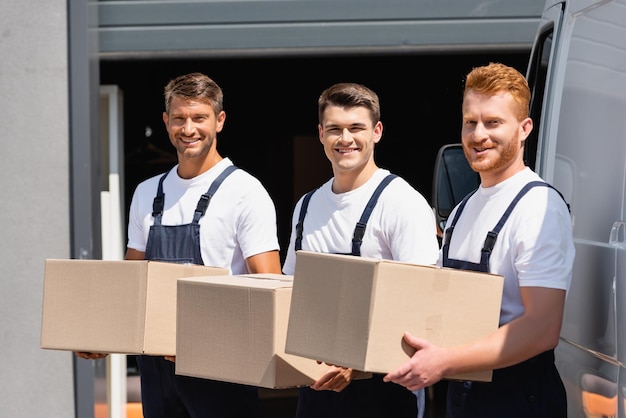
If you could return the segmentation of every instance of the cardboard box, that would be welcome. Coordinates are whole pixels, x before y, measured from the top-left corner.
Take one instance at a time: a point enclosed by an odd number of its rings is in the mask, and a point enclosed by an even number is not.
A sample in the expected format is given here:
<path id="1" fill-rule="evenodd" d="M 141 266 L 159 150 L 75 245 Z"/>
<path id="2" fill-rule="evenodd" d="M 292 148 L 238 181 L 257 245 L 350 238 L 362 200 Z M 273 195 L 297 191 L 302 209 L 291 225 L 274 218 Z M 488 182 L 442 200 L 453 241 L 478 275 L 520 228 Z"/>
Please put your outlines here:
<path id="1" fill-rule="evenodd" d="M 41 341 L 41 348 L 65 350 L 110 353 L 162 355 L 174 355 L 176 346 L 176 282 L 179 277 L 229 274 L 227 269 L 196 265 L 188 265 L 151 261 L 58 260 L 48 259 L 45 264 Z"/>
<path id="2" fill-rule="evenodd" d="M 310 385 L 326 372 L 328 365 L 318 364 L 315 360 L 287 354 L 284 351 L 292 288 L 293 276 L 274 274 L 251 274 L 247 275 L 202 277 L 181 279 L 178 283 L 177 341 L 176 374 L 256 386 L 273 389 Z M 371 373 L 360 377 L 370 377 Z"/>
<path id="3" fill-rule="evenodd" d="M 297 251 L 285 352 L 369 372 L 388 373 L 405 363 L 415 351 L 403 341 L 403 333 L 407 331 L 445 347 L 459 345 L 485 336 L 495 331 L 498 327 L 504 278 L 498 275 L 342 255 Z M 445 376 L 450 379 L 491 381 L 492 371 Z"/>

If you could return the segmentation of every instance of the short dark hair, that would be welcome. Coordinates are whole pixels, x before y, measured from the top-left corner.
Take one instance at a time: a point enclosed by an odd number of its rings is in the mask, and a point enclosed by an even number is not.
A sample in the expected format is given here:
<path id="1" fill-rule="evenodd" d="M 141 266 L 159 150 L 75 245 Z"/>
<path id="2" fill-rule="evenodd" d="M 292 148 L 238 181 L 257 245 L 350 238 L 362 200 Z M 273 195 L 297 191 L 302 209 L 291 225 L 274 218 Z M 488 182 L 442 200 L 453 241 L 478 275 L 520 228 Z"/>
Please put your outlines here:
<path id="1" fill-rule="evenodd" d="M 369 111 L 373 124 L 379 122 L 381 114 L 380 111 L 380 105 L 378 96 L 375 92 L 363 85 L 355 83 L 337 83 L 323 91 L 318 100 L 318 115 L 319 123 L 323 125 L 323 115 L 326 108 L 331 105 L 336 106 L 349 108 L 356 107 L 366 107 Z"/>
<path id="2" fill-rule="evenodd" d="M 169 114 L 170 106 L 172 99 L 176 97 L 188 100 L 196 100 L 211 105 L 216 115 L 223 110 L 223 91 L 217 83 L 209 77 L 199 72 L 194 72 L 189 74 L 179 76 L 168 82 L 164 89 L 165 107 L 165 112 Z"/>

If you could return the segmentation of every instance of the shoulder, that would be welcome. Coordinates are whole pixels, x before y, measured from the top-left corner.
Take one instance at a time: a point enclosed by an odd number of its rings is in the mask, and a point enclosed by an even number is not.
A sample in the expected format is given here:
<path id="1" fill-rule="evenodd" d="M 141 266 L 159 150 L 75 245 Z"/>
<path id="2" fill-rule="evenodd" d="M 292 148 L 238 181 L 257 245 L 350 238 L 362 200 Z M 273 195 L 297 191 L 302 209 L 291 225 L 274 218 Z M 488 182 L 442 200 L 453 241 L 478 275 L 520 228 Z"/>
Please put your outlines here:
<path id="1" fill-rule="evenodd" d="M 387 197 L 394 200 L 402 200 L 426 202 L 426 198 L 412 185 L 405 179 L 399 175 L 391 174 L 393 176 L 385 189 L 390 191 L 389 192 Z"/>
<path id="2" fill-rule="evenodd" d="M 523 197 L 518 202 L 514 211 L 512 212 L 511 217 L 516 220 L 522 231 L 532 229 L 530 225 L 535 224 L 537 229 L 545 229 L 550 226 L 562 225 L 563 227 L 570 228 L 571 222 L 571 217 L 568 206 L 560 192 L 547 183 L 540 179 L 540 183 L 529 189 Z"/>
<path id="3" fill-rule="evenodd" d="M 380 195 L 378 205 L 383 213 L 393 213 L 399 218 L 409 216 L 409 217 L 426 218 L 430 219 L 432 215 L 432 207 L 426 198 L 416 189 L 402 177 L 396 176 L 387 186 Z"/>
<path id="4" fill-rule="evenodd" d="M 227 190 L 230 197 L 229 201 L 234 203 L 241 204 L 252 209 L 260 211 L 260 207 L 273 208 L 274 204 L 269 192 L 259 179 L 242 168 L 238 168 L 232 172 L 224 182 L 223 187 Z"/>
<path id="5" fill-rule="evenodd" d="M 493 197 L 498 200 L 509 204 L 517 199 L 517 205 L 526 205 L 530 202 L 535 202 L 534 205 L 547 200 L 551 201 L 557 197 L 562 200 L 559 192 L 530 168 L 526 167 L 526 169 L 520 172 L 513 177 L 507 180 L 501 184 L 487 189 L 480 188 L 481 195 Z M 538 211 L 544 207 L 537 207 Z"/>
<path id="6" fill-rule="evenodd" d="M 558 189 L 551 184 L 542 179 L 538 174 L 528 168 L 523 173 L 520 180 L 523 180 L 519 187 L 520 191 L 524 189 L 524 187 L 528 188 L 526 193 L 531 196 L 526 201 L 526 205 L 546 202 L 545 204 L 535 208 L 535 210 L 546 211 L 550 211 L 550 209 L 557 209 L 557 212 L 561 212 L 564 210 L 569 212 L 567 203 L 564 197 Z"/>
<path id="7" fill-rule="evenodd" d="M 232 183 L 236 184 L 237 187 L 243 187 L 247 189 L 259 189 L 266 190 L 260 179 L 250 173 L 242 168 L 239 167 L 231 173 L 228 177 L 228 181 Z"/>

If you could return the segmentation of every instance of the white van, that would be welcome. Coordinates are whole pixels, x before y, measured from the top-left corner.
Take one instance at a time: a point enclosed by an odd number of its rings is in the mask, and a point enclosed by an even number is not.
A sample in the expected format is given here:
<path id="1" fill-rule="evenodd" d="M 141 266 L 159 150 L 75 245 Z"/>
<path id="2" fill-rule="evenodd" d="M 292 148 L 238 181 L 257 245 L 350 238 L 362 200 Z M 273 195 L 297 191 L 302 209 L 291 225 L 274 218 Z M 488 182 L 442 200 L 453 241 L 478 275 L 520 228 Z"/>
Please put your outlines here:
<path id="1" fill-rule="evenodd" d="M 568 417 L 626 417 L 626 103 L 626 0 L 547 0 L 526 74 L 533 94 L 530 111 L 536 127 L 526 146 L 526 163 L 563 194 L 571 209 L 576 250 L 572 284 L 568 295 L 560 342 L 556 352 L 557 365 L 566 386 L 568 398 Z M 464 173 L 468 168 L 458 144 L 440 150 L 435 171 L 433 201 L 439 222 L 445 220 L 451 206 L 475 186 Z"/>

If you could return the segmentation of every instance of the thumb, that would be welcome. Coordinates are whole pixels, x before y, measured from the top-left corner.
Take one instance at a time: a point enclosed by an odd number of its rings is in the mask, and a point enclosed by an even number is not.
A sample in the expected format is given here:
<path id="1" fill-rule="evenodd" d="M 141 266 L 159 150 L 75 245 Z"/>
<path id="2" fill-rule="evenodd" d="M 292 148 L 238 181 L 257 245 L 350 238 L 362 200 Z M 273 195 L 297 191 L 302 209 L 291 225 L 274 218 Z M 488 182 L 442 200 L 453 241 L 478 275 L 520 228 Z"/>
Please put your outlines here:
<path id="1" fill-rule="evenodd" d="M 406 343 L 410 345 L 412 347 L 417 349 L 421 349 L 426 343 L 426 341 L 408 332 L 405 332 L 403 337 Z"/>

